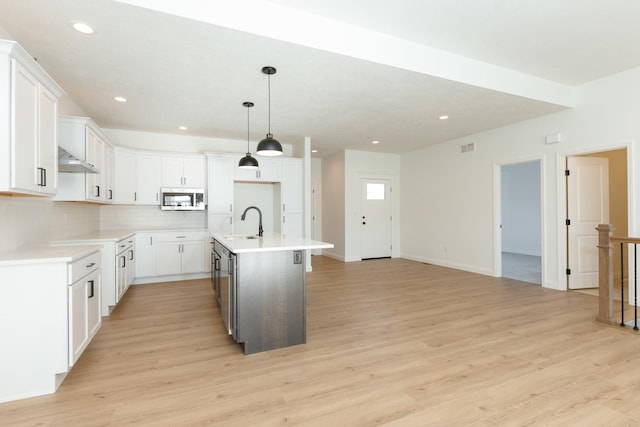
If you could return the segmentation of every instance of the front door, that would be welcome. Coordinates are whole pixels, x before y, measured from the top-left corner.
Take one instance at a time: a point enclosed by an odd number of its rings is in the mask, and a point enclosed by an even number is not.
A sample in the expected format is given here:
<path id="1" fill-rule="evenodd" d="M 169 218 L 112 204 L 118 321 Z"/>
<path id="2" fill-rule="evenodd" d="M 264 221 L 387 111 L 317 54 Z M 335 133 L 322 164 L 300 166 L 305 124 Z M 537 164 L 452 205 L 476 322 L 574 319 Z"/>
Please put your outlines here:
<path id="1" fill-rule="evenodd" d="M 609 186 L 608 159 L 596 157 L 567 157 L 567 169 L 570 173 L 567 177 L 567 215 L 568 223 L 567 227 L 568 257 L 568 289 L 598 288 L 598 234 L 595 228 L 600 224 L 609 224 Z"/>
<path id="2" fill-rule="evenodd" d="M 391 244 L 392 240 L 391 215 L 390 180 L 380 179 L 362 179 L 362 198 L 361 259 L 391 257 Z"/>

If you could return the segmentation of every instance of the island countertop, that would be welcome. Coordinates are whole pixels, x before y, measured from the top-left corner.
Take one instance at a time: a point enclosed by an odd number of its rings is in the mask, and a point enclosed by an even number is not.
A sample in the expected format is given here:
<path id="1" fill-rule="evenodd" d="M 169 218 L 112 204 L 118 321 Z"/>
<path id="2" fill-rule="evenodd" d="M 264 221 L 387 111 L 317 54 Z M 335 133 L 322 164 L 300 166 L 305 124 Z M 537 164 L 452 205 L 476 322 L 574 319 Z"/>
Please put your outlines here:
<path id="1" fill-rule="evenodd" d="M 263 237 L 248 239 L 241 238 L 246 235 L 232 235 L 217 233 L 212 233 L 212 237 L 226 247 L 233 253 L 242 253 L 257 252 L 276 251 L 299 250 L 330 248 L 335 246 L 331 243 L 324 242 L 301 238 L 284 238 L 278 233 L 264 233 Z"/>

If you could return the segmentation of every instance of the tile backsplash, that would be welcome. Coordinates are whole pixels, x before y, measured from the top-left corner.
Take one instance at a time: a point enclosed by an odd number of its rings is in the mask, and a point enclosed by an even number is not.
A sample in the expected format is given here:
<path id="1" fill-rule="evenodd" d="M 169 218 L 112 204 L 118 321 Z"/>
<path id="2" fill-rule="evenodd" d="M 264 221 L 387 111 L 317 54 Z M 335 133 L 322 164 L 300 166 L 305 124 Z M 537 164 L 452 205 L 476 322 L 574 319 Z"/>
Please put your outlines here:
<path id="1" fill-rule="evenodd" d="M 105 205 L 100 208 L 100 228 L 104 230 L 131 229 L 139 230 L 160 229 L 207 229 L 207 211 L 163 211 L 157 206 L 134 206 L 112 205 Z"/>
<path id="2" fill-rule="evenodd" d="M 0 251 L 15 250 L 21 248 L 48 244 L 52 240 L 61 239 L 93 231 L 99 229 L 99 206 L 95 205 L 66 202 L 53 202 L 50 198 L 0 196 L 0 247 Z"/>
<path id="3" fill-rule="evenodd" d="M 115 206 L 68 202 L 54 202 L 49 198 L 8 196 L 0 195 L 0 252 L 35 246 L 48 245 L 51 240 L 64 239 L 98 230 L 129 229 L 141 230 L 156 229 L 203 229 L 207 227 L 206 211 L 190 212 L 161 211 L 157 206 Z"/>

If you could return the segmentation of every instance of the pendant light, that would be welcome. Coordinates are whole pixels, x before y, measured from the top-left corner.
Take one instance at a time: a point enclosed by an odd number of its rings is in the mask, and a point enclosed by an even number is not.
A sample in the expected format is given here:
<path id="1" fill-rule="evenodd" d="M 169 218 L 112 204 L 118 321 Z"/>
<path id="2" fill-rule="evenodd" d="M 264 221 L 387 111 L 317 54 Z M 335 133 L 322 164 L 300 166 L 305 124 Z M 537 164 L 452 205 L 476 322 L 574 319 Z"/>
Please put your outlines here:
<path id="1" fill-rule="evenodd" d="M 257 169 L 259 165 L 257 159 L 253 158 L 249 150 L 249 114 L 250 108 L 254 106 L 254 103 L 250 102 L 243 102 L 242 106 L 247 107 L 247 152 L 245 157 L 241 158 L 239 162 L 238 167 L 244 169 Z"/>
<path id="2" fill-rule="evenodd" d="M 283 150 L 281 144 L 274 138 L 270 131 L 270 76 L 276 73 L 276 68 L 271 66 L 266 66 L 262 68 L 262 72 L 268 75 L 269 107 L 268 126 L 269 124 L 268 133 L 265 139 L 260 141 L 257 146 L 256 154 L 264 156 L 278 156 L 283 154 Z"/>

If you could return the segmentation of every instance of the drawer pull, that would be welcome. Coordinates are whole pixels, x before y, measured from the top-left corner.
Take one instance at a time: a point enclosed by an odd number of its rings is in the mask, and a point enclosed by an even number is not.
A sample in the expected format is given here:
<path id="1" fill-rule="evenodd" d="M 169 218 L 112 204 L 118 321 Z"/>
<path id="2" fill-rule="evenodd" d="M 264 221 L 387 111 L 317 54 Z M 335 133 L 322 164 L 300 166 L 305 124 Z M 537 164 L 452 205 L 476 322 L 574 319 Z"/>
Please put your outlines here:
<path id="1" fill-rule="evenodd" d="M 182 238 L 186 238 L 186 236 L 177 236 L 175 237 L 181 239 Z"/>
<path id="2" fill-rule="evenodd" d="M 97 263 L 93 262 L 91 263 L 87 265 L 86 264 L 86 268 L 90 268 L 96 265 L 96 264 Z"/>

